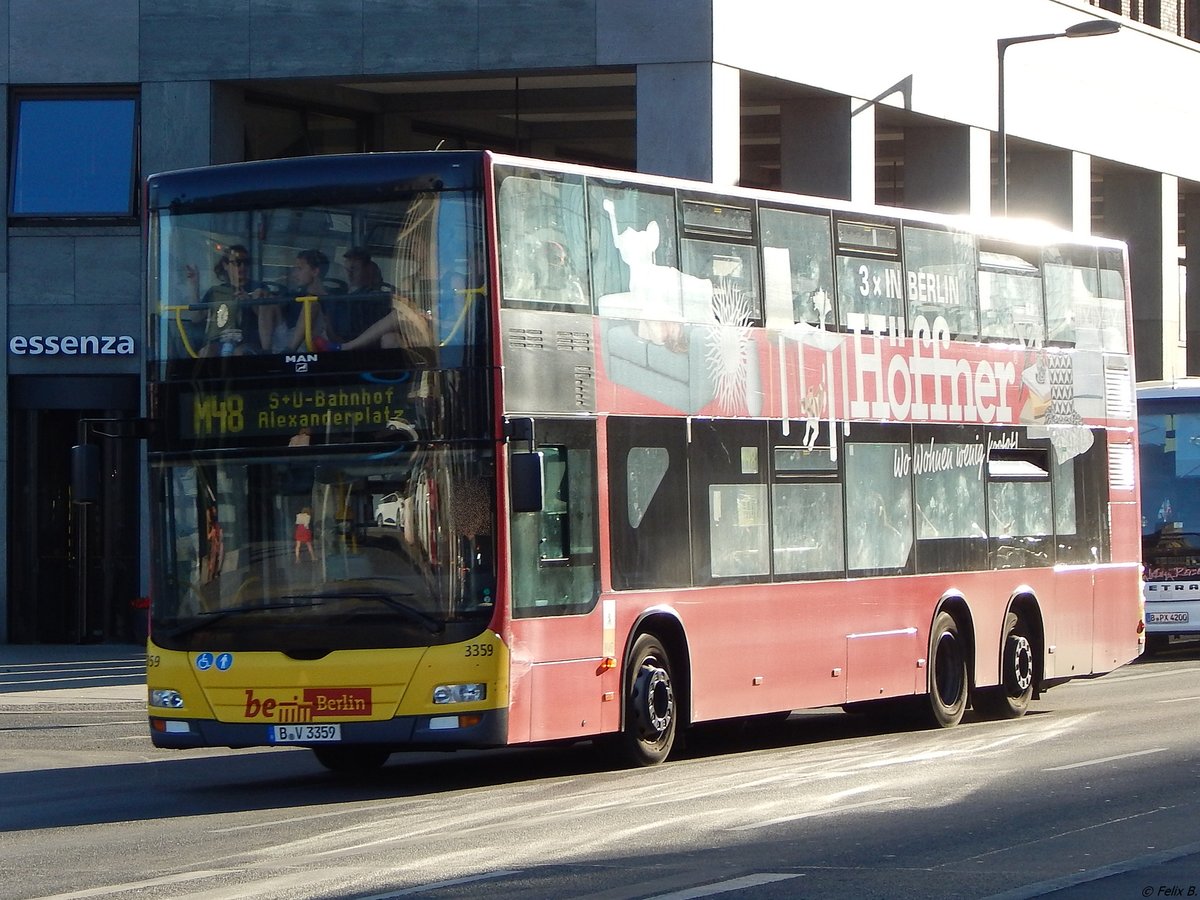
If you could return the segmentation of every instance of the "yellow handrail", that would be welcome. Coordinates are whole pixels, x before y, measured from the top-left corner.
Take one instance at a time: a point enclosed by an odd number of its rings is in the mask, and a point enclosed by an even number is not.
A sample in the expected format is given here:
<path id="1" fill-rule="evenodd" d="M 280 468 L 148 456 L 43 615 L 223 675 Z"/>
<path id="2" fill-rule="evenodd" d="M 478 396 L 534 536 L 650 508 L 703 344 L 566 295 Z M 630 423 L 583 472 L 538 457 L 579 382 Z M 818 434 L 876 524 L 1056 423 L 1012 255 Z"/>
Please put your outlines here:
<path id="1" fill-rule="evenodd" d="M 192 346 L 189 339 L 181 317 L 181 312 L 185 310 L 190 310 L 193 308 L 188 305 L 164 305 L 163 310 L 168 313 L 174 313 L 176 325 L 184 347 L 188 354 L 194 359 L 199 358 L 199 354 Z"/>
<path id="2" fill-rule="evenodd" d="M 312 319 L 312 304 L 319 302 L 319 298 L 313 295 L 297 296 L 295 301 L 303 304 L 304 328 L 304 340 L 305 348 L 309 351 L 314 350 L 312 328 L 313 324 Z"/>

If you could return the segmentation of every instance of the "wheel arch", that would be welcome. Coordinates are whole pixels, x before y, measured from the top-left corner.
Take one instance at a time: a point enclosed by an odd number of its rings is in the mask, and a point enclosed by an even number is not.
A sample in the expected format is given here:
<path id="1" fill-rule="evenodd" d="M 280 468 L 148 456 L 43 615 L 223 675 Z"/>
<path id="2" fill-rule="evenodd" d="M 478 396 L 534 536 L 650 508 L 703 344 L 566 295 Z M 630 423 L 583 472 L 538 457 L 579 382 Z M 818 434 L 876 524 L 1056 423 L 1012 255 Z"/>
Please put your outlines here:
<path id="1" fill-rule="evenodd" d="M 932 641 L 933 623 L 941 612 L 947 612 L 954 619 L 960 635 L 964 643 L 967 656 L 968 690 L 975 690 L 975 662 L 977 650 L 974 618 L 969 605 L 964 595 L 956 591 L 951 591 L 942 596 L 934 610 L 929 623 L 929 641 Z M 932 676 L 932 667 L 927 667 L 927 682 Z M 932 645 L 927 650 L 927 659 L 932 658 Z"/>
<path id="2" fill-rule="evenodd" d="M 662 643 L 672 662 L 672 674 L 677 701 L 676 706 L 681 715 L 680 727 L 685 727 L 691 723 L 691 662 L 689 645 L 683 624 L 674 611 L 665 609 L 651 609 L 644 612 L 635 622 L 628 634 L 623 652 L 622 675 L 622 690 L 629 690 L 633 646 L 641 634 L 651 634 Z M 622 703 L 620 727 L 625 728 L 625 709 Z"/>
<path id="3" fill-rule="evenodd" d="M 1016 614 L 1028 629 L 1027 637 L 1033 646 L 1034 678 L 1033 699 L 1040 697 L 1044 680 L 1045 654 L 1046 645 L 1044 620 L 1040 603 L 1034 591 L 1028 587 L 1023 587 L 1015 591 L 1008 604 L 1003 621 L 1007 621 L 1007 616 Z M 1003 642 L 1000 642 L 995 649 L 998 665 L 1002 671 Z"/>

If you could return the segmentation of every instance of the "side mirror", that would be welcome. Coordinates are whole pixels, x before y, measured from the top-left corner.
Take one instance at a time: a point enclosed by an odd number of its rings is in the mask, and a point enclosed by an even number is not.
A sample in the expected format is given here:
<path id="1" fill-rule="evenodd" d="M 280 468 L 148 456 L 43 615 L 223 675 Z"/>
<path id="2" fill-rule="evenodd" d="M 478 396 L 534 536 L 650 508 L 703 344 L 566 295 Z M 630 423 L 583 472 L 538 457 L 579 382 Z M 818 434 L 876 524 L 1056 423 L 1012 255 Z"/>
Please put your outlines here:
<path id="1" fill-rule="evenodd" d="M 91 504 L 99 501 L 101 484 L 100 473 L 101 452 L 99 446 L 94 444 L 80 444 L 71 447 L 71 485 L 73 502 L 79 504 Z"/>
<path id="2" fill-rule="evenodd" d="M 515 452 L 510 455 L 510 480 L 512 507 L 513 513 L 530 512 L 540 512 L 543 508 L 544 483 L 543 466 L 543 454 L 539 452 Z"/>

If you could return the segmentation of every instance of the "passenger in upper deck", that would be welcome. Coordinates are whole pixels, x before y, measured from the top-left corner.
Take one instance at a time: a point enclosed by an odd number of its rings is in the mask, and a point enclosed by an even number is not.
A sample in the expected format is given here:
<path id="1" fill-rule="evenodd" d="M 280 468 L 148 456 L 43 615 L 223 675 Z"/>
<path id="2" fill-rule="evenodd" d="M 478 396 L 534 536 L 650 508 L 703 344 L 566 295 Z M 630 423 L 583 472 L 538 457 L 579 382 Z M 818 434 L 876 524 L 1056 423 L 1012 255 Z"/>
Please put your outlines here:
<path id="1" fill-rule="evenodd" d="M 226 248 L 212 268 L 218 282 L 207 290 L 201 299 L 199 295 L 199 273 L 197 267 L 190 265 L 185 266 L 185 277 L 189 285 L 193 304 L 206 307 L 205 343 L 197 355 L 207 357 L 221 355 L 242 355 L 259 351 L 263 344 L 261 313 L 263 308 L 247 302 L 267 297 L 267 291 L 249 280 L 250 256 L 245 245 L 235 244 Z"/>
<path id="2" fill-rule="evenodd" d="M 541 244 L 536 255 L 536 263 L 534 271 L 534 291 L 538 300 L 554 303 L 566 304 L 572 307 L 586 306 L 588 302 L 587 294 L 580 280 L 574 272 L 567 250 L 563 243 L 555 240 L 547 240 Z"/>
<path id="3" fill-rule="evenodd" d="M 346 341 L 358 335 L 388 313 L 390 306 L 382 273 L 379 266 L 365 248 L 351 247 L 343 255 L 349 288 L 347 296 L 329 301 L 327 310 L 330 326 L 330 338 L 334 341 Z"/>
<path id="4" fill-rule="evenodd" d="M 318 345 L 318 349 L 339 350 L 355 350 L 373 347 L 388 349 L 403 347 L 434 347 L 430 314 L 419 308 L 411 298 L 394 293 L 391 300 L 392 310 L 379 319 L 354 338 L 344 343 L 328 341 Z"/>
<path id="5" fill-rule="evenodd" d="M 384 283 L 382 273 L 379 266 L 372 258 L 368 250 L 355 247 L 346 251 L 343 255 L 348 276 L 351 293 L 368 293 L 382 290 Z"/>
<path id="6" fill-rule="evenodd" d="M 356 336 L 344 342 L 330 340 L 318 345 L 318 350 L 354 350 L 377 347 L 383 349 L 408 348 L 433 348 L 436 343 L 430 313 L 414 298 L 393 288 L 390 301 L 391 308 L 365 328 Z M 444 277 L 445 290 L 465 294 L 466 282 L 462 273 L 453 273 Z M 423 283 L 421 279 L 415 277 L 410 279 L 415 288 L 420 288 Z"/>
<path id="7" fill-rule="evenodd" d="M 329 259 L 320 249 L 305 249 L 297 253 L 288 277 L 292 298 L 281 305 L 264 307 L 261 318 L 267 321 L 259 325 L 271 337 L 266 345 L 272 352 L 281 353 L 292 352 L 304 346 L 307 337 L 311 336 L 315 345 L 328 339 L 328 323 L 320 300 L 299 300 L 306 297 L 320 298 L 326 295 L 324 280 L 329 268 Z"/>

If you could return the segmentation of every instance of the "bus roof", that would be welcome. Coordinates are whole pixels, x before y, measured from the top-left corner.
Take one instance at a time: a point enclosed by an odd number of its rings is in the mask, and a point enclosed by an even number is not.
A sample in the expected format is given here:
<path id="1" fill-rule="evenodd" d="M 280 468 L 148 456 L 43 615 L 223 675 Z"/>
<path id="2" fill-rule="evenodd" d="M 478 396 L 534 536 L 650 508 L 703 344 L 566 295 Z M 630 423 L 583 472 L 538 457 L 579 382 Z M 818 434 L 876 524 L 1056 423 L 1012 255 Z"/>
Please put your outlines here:
<path id="1" fill-rule="evenodd" d="M 1139 383 L 1136 388 L 1138 400 L 1170 399 L 1200 397 L 1200 378 L 1183 378 L 1170 381 L 1155 381 Z"/>
<path id="2" fill-rule="evenodd" d="M 538 168 L 616 180 L 741 197 L 761 202 L 796 204 L 847 215 L 874 216 L 936 225 L 1015 242 L 1040 245 L 1073 243 L 1123 249 L 1121 241 L 1070 232 L 1046 221 L 943 214 L 760 189 L 708 183 L 678 178 L 480 151 L 441 150 L 346 154 L 242 162 L 157 173 L 147 178 L 147 210 L 172 209 L 177 212 L 200 212 L 233 206 L 275 206 L 301 202 L 327 202 L 333 194 L 341 198 L 366 191 L 383 199 L 405 192 L 436 189 L 468 190 L 480 187 L 478 179 L 485 157 L 500 165 Z"/>
<path id="3" fill-rule="evenodd" d="M 385 201 L 412 192 L 435 190 L 470 190 L 479 189 L 482 153 L 475 151 L 441 151 L 417 153 L 361 153 L 255 161 L 194 168 L 154 174 L 147 179 L 146 209 L 182 212 L 205 212 L 211 209 L 235 207 L 269 207 L 282 205 L 330 202 L 330 197 Z"/>

